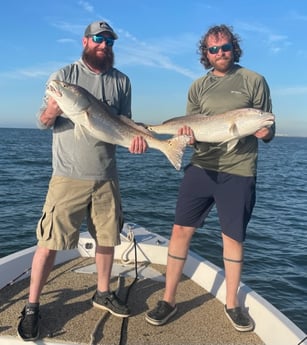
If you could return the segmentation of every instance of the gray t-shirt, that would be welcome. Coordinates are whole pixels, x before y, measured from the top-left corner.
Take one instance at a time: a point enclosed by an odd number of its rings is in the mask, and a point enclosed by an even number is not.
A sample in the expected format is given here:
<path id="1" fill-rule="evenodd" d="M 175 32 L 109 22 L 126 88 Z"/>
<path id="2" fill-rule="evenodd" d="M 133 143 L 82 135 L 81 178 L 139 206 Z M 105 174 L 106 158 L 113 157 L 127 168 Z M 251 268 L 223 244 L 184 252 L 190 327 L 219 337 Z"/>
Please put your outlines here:
<path id="1" fill-rule="evenodd" d="M 78 179 L 95 180 L 99 181 L 104 180 L 117 179 L 117 174 L 115 152 L 116 146 L 102 142 L 94 138 L 87 134 L 76 138 L 74 132 L 74 125 L 70 120 L 63 116 L 59 116 L 56 121 L 53 127 L 52 161 L 53 169 L 53 175 L 58 176 L 64 176 Z M 87 90 L 100 100 L 108 103 L 115 115 L 125 115 L 131 118 L 131 86 L 129 78 L 125 74 L 114 68 L 110 69 L 107 73 L 97 74 L 90 70 L 81 59 L 74 63 L 64 67 L 50 76 L 47 83 L 51 80 L 60 80 L 79 85 Z M 38 126 L 42 129 L 46 128 L 39 120 L 41 114 L 46 107 L 47 96 L 45 95 L 43 104 L 38 115 Z"/>
<path id="2" fill-rule="evenodd" d="M 229 73 L 222 77 L 215 76 L 211 72 L 193 82 L 189 90 L 186 112 L 188 114 L 203 114 L 211 116 L 242 108 L 254 108 L 269 112 L 272 112 L 272 107 L 269 88 L 264 77 L 254 72 L 237 65 L 235 65 Z M 202 142 L 195 143 L 195 151 L 191 160 L 192 164 L 206 169 L 234 174 L 242 176 L 255 176 L 257 167 L 258 139 L 252 135 L 240 140 L 238 144 L 230 151 L 226 150 L 227 144 L 221 145 Z M 273 128 L 275 132 L 275 125 Z"/>

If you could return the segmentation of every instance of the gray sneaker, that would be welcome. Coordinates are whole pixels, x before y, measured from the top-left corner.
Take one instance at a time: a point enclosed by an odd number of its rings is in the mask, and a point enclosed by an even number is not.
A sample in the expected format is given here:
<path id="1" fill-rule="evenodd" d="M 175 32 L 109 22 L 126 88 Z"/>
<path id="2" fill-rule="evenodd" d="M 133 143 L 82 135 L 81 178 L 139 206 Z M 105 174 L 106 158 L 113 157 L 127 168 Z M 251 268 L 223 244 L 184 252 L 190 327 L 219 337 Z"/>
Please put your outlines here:
<path id="1" fill-rule="evenodd" d="M 153 309 L 151 311 L 147 312 L 145 316 L 145 320 L 151 324 L 157 326 L 164 325 L 172 316 L 176 314 L 177 310 L 177 306 L 175 305 L 174 307 L 165 301 L 161 300 L 162 301 L 158 301 L 157 306 Z"/>
<path id="2" fill-rule="evenodd" d="M 228 310 L 225 304 L 224 309 L 225 313 L 235 329 L 241 332 L 252 331 L 254 328 L 254 322 L 250 319 L 248 315 L 243 313 L 241 307 L 232 308 Z"/>
<path id="3" fill-rule="evenodd" d="M 114 292 L 108 292 L 100 293 L 96 291 L 93 297 L 92 298 L 92 303 L 94 307 L 104 310 L 108 311 L 114 315 L 120 317 L 124 318 L 130 316 L 130 311 L 128 307 L 120 300 Z"/>

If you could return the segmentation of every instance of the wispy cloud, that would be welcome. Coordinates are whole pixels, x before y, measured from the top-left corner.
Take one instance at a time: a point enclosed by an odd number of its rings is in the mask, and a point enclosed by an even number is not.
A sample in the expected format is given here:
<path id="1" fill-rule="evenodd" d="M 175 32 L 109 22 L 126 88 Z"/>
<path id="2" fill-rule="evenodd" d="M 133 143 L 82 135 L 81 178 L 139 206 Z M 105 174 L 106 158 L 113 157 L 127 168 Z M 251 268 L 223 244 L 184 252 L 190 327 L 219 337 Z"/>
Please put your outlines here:
<path id="1" fill-rule="evenodd" d="M 56 21 L 49 24 L 59 30 L 64 32 L 67 33 L 80 36 L 80 33 L 83 33 L 84 29 L 84 25 L 78 24 L 74 24 L 64 21 Z"/>
<path id="2" fill-rule="evenodd" d="M 92 5 L 86 1 L 84 1 L 80 0 L 78 3 L 86 12 L 93 13 L 94 9 Z"/>
<path id="3" fill-rule="evenodd" d="M 303 21 L 307 22 L 307 15 L 302 14 L 295 11 L 291 11 L 289 15 L 289 17 L 291 20 L 298 21 Z"/>
<path id="4" fill-rule="evenodd" d="M 264 25 L 241 22 L 238 26 L 240 26 L 241 30 L 250 33 L 259 35 L 260 37 L 270 49 L 272 53 L 278 53 L 287 47 L 292 44 L 291 43 L 287 35 L 283 35 L 272 32 L 272 30 Z"/>
<path id="5" fill-rule="evenodd" d="M 101 19 L 106 20 L 111 25 L 112 25 L 115 31 L 120 34 L 120 39 L 117 50 L 116 60 L 120 66 L 149 66 L 151 67 L 174 71 L 191 79 L 195 79 L 199 74 L 194 72 L 190 69 L 185 67 L 178 63 L 174 63 L 174 56 L 179 57 L 188 47 L 190 53 L 190 47 L 196 44 L 198 38 L 186 35 L 185 38 L 181 36 L 178 40 L 166 38 L 155 42 L 148 43 L 141 41 L 135 36 L 124 29 L 116 28 L 110 20 L 102 17 Z M 80 32 L 83 33 L 84 25 L 74 24 L 64 21 L 53 22 L 52 25 L 63 32 L 80 35 Z M 83 10 L 90 13 L 95 12 L 94 7 L 88 2 L 80 0 L 78 3 Z M 63 38 L 60 42 L 68 42 L 69 38 Z"/>
<path id="6" fill-rule="evenodd" d="M 76 40 L 75 39 L 65 38 L 61 38 L 63 39 L 58 39 L 57 42 L 63 44 L 68 44 L 66 43 L 71 44 L 69 43 L 73 44 L 76 44 Z"/>
<path id="7" fill-rule="evenodd" d="M 172 40 L 166 39 L 163 43 L 163 39 L 160 39 L 159 42 L 155 42 L 147 43 L 140 40 L 127 31 L 119 29 L 119 32 L 124 39 L 119 48 L 118 49 L 118 57 L 117 59 L 120 65 L 150 66 L 155 68 L 159 68 L 174 71 L 189 78 L 194 79 L 199 75 L 188 68 L 187 68 L 173 61 L 173 56 L 180 55 L 182 52 L 182 47 L 190 47 L 190 43 L 185 39 Z M 193 40 L 193 44 L 195 44 L 195 40 Z"/>
<path id="8" fill-rule="evenodd" d="M 42 77 L 46 79 L 50 74 L 58 69 L 67 63 L 59 62 L 49 62 L 49 63 L 37 66 L 31 66 L 23 68 L 20 68 L 12 71 L 4 72 L 0 73 L 0 80 L 2 81 L 6 79 L 29 79 L 42 78 Z"/>
<path id="9" fill-rule="evenodd" d="M 189 38 L 193 43 L 187 43 L 188 38 L 175 40 L 166 39 L 165 41 L 147 43 L 138 39 L 129 32 L 122 30 L 118 30 L 121 36 L 121 41 L 116 48 L 116 60 L 119 66 L 148 66 L 154 68 L 163 69 L 175 72 L 192 80 L 198 77 L 200 74 L 178 63 L 175 63 L 173 59 L 180 58 L 181 54 L 185 54 L 183 45 L 183 41 L 185 47 L 195 44 L 195 39 Z M 43 65 L 27 67 L 8 72 L 1 73 L 0 77 L 8 79 L 41 78 L 49 76 L 49 74 L 64 65 L 58 62 L 49 62 Z M 85 29 L 81 26 L 64 22 L 52 24 L 62 31 L 73 33 L 80 32 L 80 28 Z M 61 44 L 72 44 L 77 45 L 75 38 L 62 38 L 56 41 Z M 65 61 L 65 64 L 70 63 Z"/>
<path id="10" fill-rule="evenodd" d="M 292 87 L 289 87 L 274 89 L 274 93 L 277 95 L 286 96 L 297 95 L 295 96 L 302 95 L 306 95 L 307 93 L 307 86 L 296 86 Z"/>
<path id="11" fill-rule="evenodd" d="M 186 54 L 191 54 L 191 47 L 195 46 L 195 52 L 197 42 L 199 38 L 186 34 L 177 38 L 162 37 L 156 38 L 154 37 L 146 42 L 141 40 L 134 35 L 124 29 L 116 28 L 111 21 L 102 17 L 101 19 L 105 20 L 111 24 L 120 35 L 120 39 L 116 45 L 116 62 L 121 66 L 148 66 L 154 68 L 171 71 L 184 76 L 190 79 L 194 79 L 199 76 L 199 72 L 191 69 L 186 61 L 191 61 L 191 58 L 184 58 Z M 53 20 L 49 24 L 59 31 L 63 33 L 62 37 L 56 41 L 61 44 L 81 44 L 76 39 L 83 35 L 84 29 L 84 24 L 74 23 L 64 20 Z M 62 66 L 51 62 L 43 66 L 32 66 L 1 74 L 2 77 L 14 79 L 19 78 L 39 78 L 47 76 L 57 68 Z M 77 4 L 86 14 L 93 13 L 97 14 L 94 8 L 89 1 L 79 0 Z"/>

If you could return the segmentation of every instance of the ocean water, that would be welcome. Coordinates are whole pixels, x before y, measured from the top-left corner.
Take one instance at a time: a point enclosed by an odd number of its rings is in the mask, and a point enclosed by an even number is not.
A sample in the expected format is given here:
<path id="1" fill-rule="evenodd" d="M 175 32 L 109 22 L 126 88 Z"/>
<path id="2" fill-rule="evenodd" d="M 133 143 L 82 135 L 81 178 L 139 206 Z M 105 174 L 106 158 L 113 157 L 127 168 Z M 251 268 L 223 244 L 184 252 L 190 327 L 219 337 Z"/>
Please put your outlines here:
<path id="1" fill-rule="evenodd" d="M 258 168 L 257 201 L 249 226 L 245 246 L 245 257 L 242 281 L 279 309 L 305 332 L 307 332 L 307 138 L 276 137 L 270 144 L 260 143 L 260 148 Z M 35 229 L 45 197 L 51 172 L 51 131 L 41 131 L 37 129 L 8 129 L 0 128 L 0 245 L 0 257 L 36 244 Z M 117 155 L 123 206 L 125 214 L 125 221 L 137 223 L 164 236 L 169 237 L 173 222 L 178 187 L 184 172 L 175 170 L 160 151 L 150 150 L 143 155 L 130 155 L 128 150 L 119 147 Z M 214 209 L 203 227 L 196 232 L 191 244 L 191 249 L 222 268 L 222 252 L 220 228 Z M 184 165 L 188 162 L 192 151 L 187 149 L 184 156 Z"/>

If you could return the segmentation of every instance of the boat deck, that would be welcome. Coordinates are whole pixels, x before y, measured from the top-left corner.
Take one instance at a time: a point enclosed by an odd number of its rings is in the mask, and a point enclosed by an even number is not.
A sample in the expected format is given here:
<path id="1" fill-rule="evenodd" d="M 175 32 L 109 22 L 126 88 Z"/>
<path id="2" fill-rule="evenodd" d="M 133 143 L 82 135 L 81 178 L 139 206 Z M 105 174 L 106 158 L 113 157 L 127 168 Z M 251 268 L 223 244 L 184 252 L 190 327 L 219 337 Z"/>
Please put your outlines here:
<path id="1" fill-rule="evenodd" d="M 96 345 L 100 344 L 111 345 L 155 345 L 159 344 L 168 345 L 196 345 L 205 344 L 216 345 L 220 344 L 237 345 L 259 345 L 264 344 L 254 332 L 241 333 L 234 329 L 224 314 L 222 303 L 191 280 L 183 276 L 177 292 L 177 298 L 178 312 L 165 326 L 153 326 L 147 323 L 144 318 L 146 311 L 154 307 L 157 301 L 163 296 L 164 282 L 154 279 L 139 279 L 131 286 L 134 281 L 134 276 L 126 276 L 119 281 L 116 275 L 112 279 L 112 289 L 116 290 L 122 284 L 119 295 L 124 299 L 128 293 L 128 304 L 132 312 L 131 318 L 123 319 L 114 316 L 109 313 L 92 307 L 91 298 L 96 288 L 96 273 L 89 274 L 77 273 L 75 269 L 94 264 L 93 258 L 78 258 L 57 266 L 52 272 L 41 296 L 41 338 L 47 342 L 71 343 Z M 1 290 L 0 303 L 0 344 L 2 336 L 15 336 L 20 313 L 28 298 L 29 277 Z M 162 279 L 165 272 L 165 266 L 151 265 L 155 270 L 159 270 L 162 274 Z"/>

